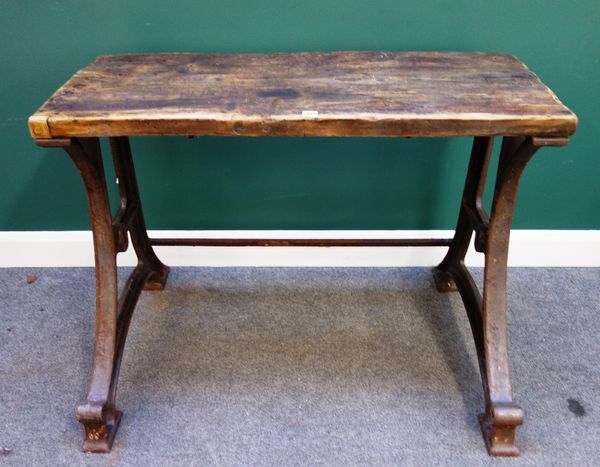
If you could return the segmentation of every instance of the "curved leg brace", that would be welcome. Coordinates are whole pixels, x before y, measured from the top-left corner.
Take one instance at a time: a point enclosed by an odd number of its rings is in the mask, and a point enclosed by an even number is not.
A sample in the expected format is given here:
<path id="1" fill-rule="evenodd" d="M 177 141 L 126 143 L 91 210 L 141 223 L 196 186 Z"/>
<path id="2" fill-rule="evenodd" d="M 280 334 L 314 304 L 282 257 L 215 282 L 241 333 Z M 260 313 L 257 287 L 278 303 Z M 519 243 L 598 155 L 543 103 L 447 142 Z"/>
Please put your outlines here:
<path id="1" fill-rule="evenodd" d="M 144 290 L 163 290 L 169 273 L 169 268 L 158 259 L 150 243 L 147 232 L 142 209 L 128 137 L 115 137 L 109 139 L 120 193 L 120 208 L 115 218 L 114 224 L 115 234 L 118 239 L 118 251 L 125 251 L 127 247 L 127 231 L 129 231 L 134 249 L 138 258 L 138 269 L 145 270 Z"/>
<path id="2" fill-rule="evenodd" d="M 433 275 L 438 291 L 447 292 L 459 290 L 455 281 L 458 271 L 464 269 L 464 259 L 467 252 L 473 231 L 476 231 L 476 249 L 481 252 L 487 235 L 488 217 L 483 206 L 482 198 L 490 159 L 493 146 L 493 138 L 487 137 L 476 137 L 474 141 L 463 194 L 455 235 L 446 257 L 433 271 Z"/>
<path id="3" fill-rule="evenodd" d="M 492 138 L 475 138 L 455 236 L 446 257 L 433 272 L 437 288 L 442 292 L 458 290 L 461 294 L 469 319 L 476 347 L 486 403 L 486 412 L 479 417 L 484 437 L 489 454 L 495 456 L 517 456 L 519 452 L 515 444 L 516 427 L 523 422 L 523 410 L 513 402 L 508 353 L 508 328 L 506 302 L 507 262 L 509 239 L 519 178 L 527 163 L 540 146 L 566 145 L 567 140 L 558 138 L 504 137 L 501 150 L 491 214 L 489 219 L 483 207 L 482 198 L 492 145 Z M 473 231 L 476 233 L 475 246 L 476 250 L 485 254 L 483 299 L 463 262 Z"/>

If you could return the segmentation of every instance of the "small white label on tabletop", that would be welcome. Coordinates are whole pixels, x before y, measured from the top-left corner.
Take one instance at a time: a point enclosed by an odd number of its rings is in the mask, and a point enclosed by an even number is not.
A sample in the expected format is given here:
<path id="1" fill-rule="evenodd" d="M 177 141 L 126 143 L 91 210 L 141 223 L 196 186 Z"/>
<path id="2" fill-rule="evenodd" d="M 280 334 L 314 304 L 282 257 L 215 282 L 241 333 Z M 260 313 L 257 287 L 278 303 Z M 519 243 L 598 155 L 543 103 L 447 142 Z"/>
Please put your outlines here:
<path id="1" fill-rule="evenodd" d="M 314 110 L 303 110 L 302 112 L 302 116 L 307 117 L 318 117 L 319 113 L 318 111 Z"/>

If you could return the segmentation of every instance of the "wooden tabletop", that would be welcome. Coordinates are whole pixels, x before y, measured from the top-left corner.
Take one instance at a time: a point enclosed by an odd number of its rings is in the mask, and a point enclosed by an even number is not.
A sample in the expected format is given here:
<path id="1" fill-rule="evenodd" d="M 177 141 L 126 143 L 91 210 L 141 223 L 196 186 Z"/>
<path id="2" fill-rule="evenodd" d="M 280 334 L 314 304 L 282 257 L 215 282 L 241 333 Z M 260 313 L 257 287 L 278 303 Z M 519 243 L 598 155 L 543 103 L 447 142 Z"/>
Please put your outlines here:
<path id="1" fill-rule="evenodd" d="M 576 130 L 577 118 L 526 66 L 513 56 L 503 54 L 415 52 L 337 52 L 333 53 L 312 53 L 220 55 L 182 53 L 102 56 L 73 76 L 28 120 L 33 138 L 53 138 L 83 136 L 171 135 L 407 136 L 426 137 L 477 135 L 569 136 Z"/>

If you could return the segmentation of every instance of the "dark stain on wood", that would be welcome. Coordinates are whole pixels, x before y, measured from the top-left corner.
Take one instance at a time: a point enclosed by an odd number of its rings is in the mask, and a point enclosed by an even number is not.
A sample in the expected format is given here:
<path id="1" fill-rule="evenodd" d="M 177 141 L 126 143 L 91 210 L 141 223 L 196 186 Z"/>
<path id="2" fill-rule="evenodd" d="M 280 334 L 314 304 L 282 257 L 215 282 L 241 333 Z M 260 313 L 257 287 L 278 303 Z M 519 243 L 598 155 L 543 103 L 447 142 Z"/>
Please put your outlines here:
<path id="1" fill-rule="evenodd" d="M 293 89 L 286 88 L 284 89 L 277 89 L 260 91 L 256 92 L 258 97 L 275 97 L 287 99 L 290 99 L 299 97 L 299 93 Z"/>

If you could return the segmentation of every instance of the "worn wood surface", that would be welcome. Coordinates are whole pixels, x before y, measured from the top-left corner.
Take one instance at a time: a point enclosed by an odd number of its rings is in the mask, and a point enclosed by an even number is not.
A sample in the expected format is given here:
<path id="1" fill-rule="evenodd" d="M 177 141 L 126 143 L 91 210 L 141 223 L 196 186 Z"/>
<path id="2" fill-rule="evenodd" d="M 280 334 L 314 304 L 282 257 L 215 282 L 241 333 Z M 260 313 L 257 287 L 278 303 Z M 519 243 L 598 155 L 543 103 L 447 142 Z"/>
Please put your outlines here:
<path id="1" fill-rule="evenodd" d="M 413 136 L 417 137 L 513 135 L 564 137 L 575 132 L 577 119 L 533 73 L 515 57 L 503 54 L 463 53 L 338 52 L 334 53 L 303 53 L 262 55 L 158 54 L 103 56 L 77 73 L 50 98 L 28 121 L 33 138 L 55 138 L 77 136 L 165 135 Z"/>

